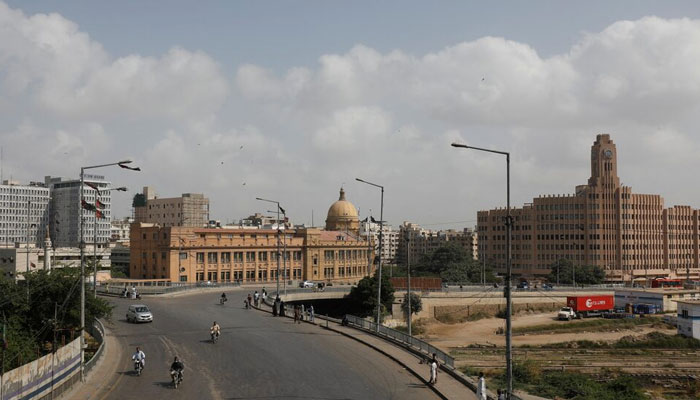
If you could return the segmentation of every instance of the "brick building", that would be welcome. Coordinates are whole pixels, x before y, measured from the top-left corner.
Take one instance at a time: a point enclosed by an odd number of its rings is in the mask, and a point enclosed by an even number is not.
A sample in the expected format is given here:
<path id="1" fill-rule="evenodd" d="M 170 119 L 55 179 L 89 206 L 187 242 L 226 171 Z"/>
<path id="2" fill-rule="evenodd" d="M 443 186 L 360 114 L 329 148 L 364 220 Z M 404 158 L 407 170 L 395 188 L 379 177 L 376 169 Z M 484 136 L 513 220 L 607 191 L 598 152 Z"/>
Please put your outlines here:
<path id="1" fill-rule="evenodd" d="M 698 210 L 687 206 L 664 207 L 664 199 L 659 195 L 633 193 L 631 187 L 621 185 L 617 172 L 617 149 L 608 134 L 598 135 L 591 149 L 591 175 L 587 184 L 576 186 L 575 193 L 568 195 L 547 195 L 538 197 L 521 208 L 511 208 L 514 223 L 512 234 L 512 264 L 514 273 L 528 276 L 548 274 L 552 265 L 562 258 L 571 259 L 575 265 L 598 265 L 606 271 L 606 280 L 617 282 L 643 281 L 657 277 L 677 277 L 698 279 L 699 221 Z M 506 271 L 506 228 L 504 224 L 506 208 L 478 212 L 479 253 L 500 272 Z"/>

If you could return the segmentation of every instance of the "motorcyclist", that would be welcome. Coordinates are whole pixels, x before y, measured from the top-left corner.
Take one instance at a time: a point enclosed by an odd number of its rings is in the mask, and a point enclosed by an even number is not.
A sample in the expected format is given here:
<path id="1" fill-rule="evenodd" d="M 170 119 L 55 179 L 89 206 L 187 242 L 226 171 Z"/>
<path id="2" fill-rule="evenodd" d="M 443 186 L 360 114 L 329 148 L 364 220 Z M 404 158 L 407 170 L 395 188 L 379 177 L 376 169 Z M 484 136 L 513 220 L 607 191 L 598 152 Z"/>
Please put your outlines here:
<path id="1" fill-rule="evenodd" d="M 226 294 L 224 293 L 221 294 L 220 303 L 222 304 L 226 302 L 227 300 Z"/>
<path id="2" fill-rule="evenodd" d="M 218 337 L 220 334 L 221 329 L 219 325 L 218 325 L 216 321 L 214 321 L 212 327 L 210 328 L 210 332 L 212 336 L 213 339 L 215 335 L 218 339 Z"/>
<path id="3" fill-rule="evenodd" d="M 171 372 L 171 374 L 176 373 L 180 374 L 179 375 L 179 380 L 182 381 L 184 377 L 184 364 L 179 360 L 177 356 L 175 356 L 170 368 Z"/>
<path id="4" fill-rule="evenodd" d="M 136 362 L 140 362 L 142 368 L 146 367 L 145 366 L 145 357 L 146 359 L 145 353 L 140 349 L 141 348 L 137 346 L 136 351 L 132 357 L 132 359 Z"/>

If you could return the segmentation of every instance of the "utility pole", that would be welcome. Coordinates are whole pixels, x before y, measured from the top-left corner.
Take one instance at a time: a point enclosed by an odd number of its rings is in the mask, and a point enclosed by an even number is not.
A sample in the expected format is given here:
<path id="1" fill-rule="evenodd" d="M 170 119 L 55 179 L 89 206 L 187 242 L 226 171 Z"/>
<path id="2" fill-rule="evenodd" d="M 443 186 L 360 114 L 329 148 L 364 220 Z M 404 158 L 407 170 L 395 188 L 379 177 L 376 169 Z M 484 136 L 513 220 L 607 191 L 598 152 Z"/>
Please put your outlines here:
<path id="1" fill-rule="evenodd" d="M 409 337 L 412 336 L 412 319 L 411 296 L 410 271 L 410 235 L 408 231 L 406 231 L 407 235 L 406 239 L 407 245 L 407 290 L 408 312 L 408 319 L 407 323 L 408 327 L 408 333 Z"/>

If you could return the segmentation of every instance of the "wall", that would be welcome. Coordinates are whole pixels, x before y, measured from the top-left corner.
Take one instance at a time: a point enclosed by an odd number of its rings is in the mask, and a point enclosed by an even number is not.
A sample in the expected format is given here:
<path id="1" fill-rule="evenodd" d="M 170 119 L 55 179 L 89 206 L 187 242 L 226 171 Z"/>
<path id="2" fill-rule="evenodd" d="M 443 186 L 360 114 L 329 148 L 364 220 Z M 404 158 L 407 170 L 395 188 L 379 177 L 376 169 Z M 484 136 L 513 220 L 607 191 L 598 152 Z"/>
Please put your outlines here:
<path id="1" fill-rule="evenodd" d="M 53 390 L 59 393 L 79 379 L 80 371 L 80 339 L 75 340 L 57 350 L 56 353 L 50 354 L 13 370 L 7 372 L 1 377 L 0 390 L 2 400 L 12 400 L 40 398 L 49 394 Z"/>

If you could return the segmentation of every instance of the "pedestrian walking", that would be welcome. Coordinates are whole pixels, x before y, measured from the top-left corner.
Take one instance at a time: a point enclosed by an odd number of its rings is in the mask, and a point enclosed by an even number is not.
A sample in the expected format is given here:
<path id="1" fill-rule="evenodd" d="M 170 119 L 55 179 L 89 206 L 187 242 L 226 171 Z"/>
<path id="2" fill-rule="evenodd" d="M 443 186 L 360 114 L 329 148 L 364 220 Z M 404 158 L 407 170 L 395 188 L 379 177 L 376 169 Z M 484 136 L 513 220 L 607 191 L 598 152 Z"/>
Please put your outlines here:
<path id="1" fill-rule="evenodd" d="M 272 309 L 273 317 L 274 317 L 278 316 L 279 312 L 280 304 L 280 299 L 281 298 L 277 297 L 274 302 Z"/>
<path id="2" fill-rule="evenodd" d="M 479 372 L 479 376 L 477 386 L 477 398 L 480 400 L 487 400 L 486 388 L 484 375 L 483 372 Z"/>
<path id="3" fill-rule="evenodd" d="M 279 310 L 279 316 L 284 317 L 285 317 L 286 306 L 285 305 L 284 301 L 280 300 L 279 305 L 280 305 Z"/>
<path id="4" fill-rule="evenodd" d="M 305 307 L 302 303 L 300 306 L 300 320 L 304 320 L 305 312 Z"/>
<path id="5" fill-rule="evenodd" d="M 506 395 L 505 390 L 499 389 L 498 388 L 497 393 L 498 395 L 497 400 L 506 400 Z"/>
<path id="6" fill-rule="evenodd" d="M 429 364 L 430 368 L 430 378 L 429 383 L 433 385 L 437 383 L 438 365 L 436 355 L 434 352 Z"/>
<path id="7" fill-rule="evenodd" d="M 252 297 L 250 293 L 247 296 L 247 302 L 249 308 L 252 304 Z"/>
<path id="8" fill-rule="evenodd" d="M 309 321 L 312 323 L 314 323 L 314 309 L 313 305 L 310 305 L 308 311 L 309 317 Z"/>
<path id="9" fill-rule="evenodd" d="M 259 296 L 260 296 L 257 290 L 254 293 L 254 303 L 257 308 L 259 304 Z"/>

